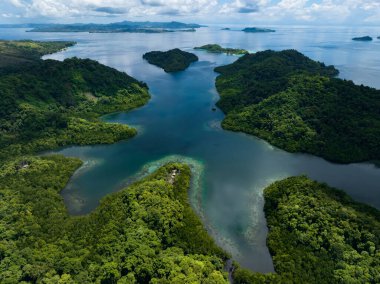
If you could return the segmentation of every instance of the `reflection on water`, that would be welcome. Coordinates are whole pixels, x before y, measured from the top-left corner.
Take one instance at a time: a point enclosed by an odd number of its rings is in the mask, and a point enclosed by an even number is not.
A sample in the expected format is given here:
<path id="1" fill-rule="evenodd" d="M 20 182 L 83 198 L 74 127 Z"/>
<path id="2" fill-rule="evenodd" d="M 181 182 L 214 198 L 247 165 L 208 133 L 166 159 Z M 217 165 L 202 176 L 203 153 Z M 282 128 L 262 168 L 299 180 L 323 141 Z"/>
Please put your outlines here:
<path id="1" fill-rule="evenodd" d="M 305 174 L 314 179 L 343 189 L 356 199 L 380 208 L 380 170 L 371 164 L 337 165 L 312 156 L 300 154 L 290 154 L 271 146 L 264 141 L 244 134 L 224 131 L 219 127 L 223 116 L 220 110 L 211 111 L 218 97 L 214 85 L 216 75 L 213 71 L 214 67 L 232 62 L 238 58 L 233 56 L 210 54 L 200 51 L 195 52 L 201 59 L 187 70 L 176 74 L 168 74 L 142 60 L 142 53 L 153 50 L 164 50 L 177 47 L 187 50 L 208 43 L 217 43 L 223 46 L 244 48 L 253 51 L 269 49 L 281 50 L 291 48 L 298 49 L 313 59 L 336 65 L 341 71 L 341 77 L 371 86 L 380 88 L 380 40 L 369 43 L 353 42 L 351 38 L 358 35 L 376 35 L 373 28 L 348 29 L 338 28 L 278 27 L 276 33 L 261 34 L 221 31 L 217 28 L 203 28 L 195 33 L 143 34 L 31 33 L 25 34 L 21 29 L 0 30 L 3 38 L 61 39 L 76 40 L 80 43 L 69 50 L 46 57 L 60 60 L 72 56 L 92 58 L 123 71 L 148 83 L 153 98 L 146 106 L 128 113 L 119 113 L 106 116 L 104 120 L 135 125 L 140 133 L 133 139 L 110 145 L 87 147 L 69 147 L 58 152 L 70 156 L 74 156 L 90 162 L 86 169 L 78 171 L 62 194 L 72 214 L 83 214 L 91 211 L 103 196 L 120 188 L 153 170 L 165 161 L 174 160 L 184 161 L 191 164 L 198 181 L 193 183 L 191 199 L 194 207 L 202 217 L 210 232 L 221 246 L 230 252 L 243 265 L 256 271 L 269 272 L 274 270 L 265 242 L 267 231 L 263 210 L 262 189 L 272 182 L 292 175 Z"/>

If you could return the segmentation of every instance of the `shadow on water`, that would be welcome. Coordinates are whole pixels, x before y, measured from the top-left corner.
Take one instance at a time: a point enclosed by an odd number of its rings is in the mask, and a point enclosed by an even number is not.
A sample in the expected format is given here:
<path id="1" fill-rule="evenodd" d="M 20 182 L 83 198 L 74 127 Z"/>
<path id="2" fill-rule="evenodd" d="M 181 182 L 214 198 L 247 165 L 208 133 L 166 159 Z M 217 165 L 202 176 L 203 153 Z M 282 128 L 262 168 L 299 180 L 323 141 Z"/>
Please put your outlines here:
<path id="1" fill-rule="evenodd" d="M 146 106 L 130 112 L 107 115 L 103 119 L 110 122 L 126 123 L 137 127 L 139 134 L 133 139 L 110 145 L 66 148 L 56 152 L 69 156 L 79 157 L 85 161 L 85 166 L 76 173 L 62 194 L 71 214 L 85 214 L 94 209 L 102 197 L 121 188 L 152 171 L 163 163 L 171 160 L 182 161 L 191 164 L 195 176 L 191 192 L 192 204 L 217 242 L 244 266 L 260 272 L 273 272 L 273 264 L 266 245 L 267 228 L 263 208 L 262 190 L 270 183 L 289 176 L 305 174 L 314 179 L 345 190 L 356 199 L 380 208 L 380 169 L 370 164 L 337 165 L 309 155 L 293 154 L 282 151 L 257 138 L 243 134 L 224 131 L 219 125 L 224 116 L 220 110 L 212 111 L 218 97 L 214 84 L 216 75 L 213 71 L 214 67 L 233 62 L 238 57 L 210 54 L 197 51 L 200 61 L 191 65 L 186 71 L 168 75 L 157 67 L 150 65 L 141 58 L 143 53 L 152 50 L 165 50 L 176 47 L 188 50 L 195 46 L 210 43 L 218 43 L 225 46 L 245 48 L 252 51 L 274 49 L 296 48 L 314 59 L 337 65 L 342 71 L 341 76 L 352 79 L 359 83 L 380 87 L 377 79 L 380 73 L 380 65 L 373 62 L 373 58 L 380 58 L 380 50 L 377 43 L 359 47 L 346 39 L 359 32 L 352 30 L 319 30 L 282 28 L 277 33 L 250 35 L 236 32 L 229 33 L 216 29 L 202 29 L 195 33 L 147 34 L 121 34 L 116 36 L 108 34 L 32 34 L 35 38 L 76 40 L 80 37 L 78 45 L 64 52 L 48 56 L 60 60 L 70 56 L 89 57 L 128 73 L 149 85 L 152 99 Z M 21 38 L 21 31 L 12 35 Z"/>

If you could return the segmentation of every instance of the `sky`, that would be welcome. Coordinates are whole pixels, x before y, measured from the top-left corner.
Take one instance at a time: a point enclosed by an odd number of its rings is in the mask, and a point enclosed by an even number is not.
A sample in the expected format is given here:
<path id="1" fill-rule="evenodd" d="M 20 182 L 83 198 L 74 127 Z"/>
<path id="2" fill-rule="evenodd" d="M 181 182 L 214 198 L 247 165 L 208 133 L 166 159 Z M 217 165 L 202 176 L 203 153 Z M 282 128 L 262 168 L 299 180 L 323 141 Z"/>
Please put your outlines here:
<path id="1" fill-rule="evenodd" d="M 193 22 L 203 24 L 251 24 L 262 25 L 291 24 L 312 25 L 373 26 L 380 25 L 380 0 L 0 0 L 0 24 L 7 24 L 55 22 L 53 23 L 85 23 L 89 22 L 108 23 L 126 20 L 139 21 L 169 21 L 173 20 L 185 22 Z"/>

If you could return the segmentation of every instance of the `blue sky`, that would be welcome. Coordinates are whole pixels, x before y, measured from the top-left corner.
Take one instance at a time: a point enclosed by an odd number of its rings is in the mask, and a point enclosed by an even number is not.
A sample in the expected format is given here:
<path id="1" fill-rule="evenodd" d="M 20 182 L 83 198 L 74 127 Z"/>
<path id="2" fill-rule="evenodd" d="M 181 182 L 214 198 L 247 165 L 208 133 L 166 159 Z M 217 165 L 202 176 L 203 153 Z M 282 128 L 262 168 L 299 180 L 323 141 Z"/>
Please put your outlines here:
<path id="1" fill-rule="evenodd" d="M 164 21 L 175 20 L 187 22 L 195 22 L 209 24 L 217 23 L 234 24 L 254 24 L 258 25 L 273 24 L 298 24 L 321 25 L 380 25 L 380 0 L 0 0 L 0 23 L 57 22 L 61 23 L 84 22 L 113 22 L 123 20 L 147 20 Z"/>

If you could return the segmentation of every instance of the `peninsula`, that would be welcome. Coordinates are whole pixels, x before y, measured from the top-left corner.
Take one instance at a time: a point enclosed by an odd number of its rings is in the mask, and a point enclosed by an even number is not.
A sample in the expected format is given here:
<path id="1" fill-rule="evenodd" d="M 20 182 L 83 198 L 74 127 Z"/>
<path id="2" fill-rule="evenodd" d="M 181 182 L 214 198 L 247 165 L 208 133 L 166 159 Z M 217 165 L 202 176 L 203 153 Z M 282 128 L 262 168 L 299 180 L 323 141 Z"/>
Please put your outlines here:
<path id="1" fill-rule="evenodd" d="M 31 27 L 33 28 L 28 32 L 79 32 L 102 33 L 158 33 L 187 31 L 196 31 L 194 30 L 203 26 L 196 24 L 187 24 L 179 22 L 142 22 L 122 21 L 124 22 L 119 22 L 107 24 L 44 24 Z"/>
<path id="2" fill-rule="evenodd" d="M 188 68 L 191 63 L 198 61 L 198 57 L 195 54 L 183 51 L 177 48 L 165 52 L 159 51 L 152 51 L 144 54 L 143 57 L 146 60 L 151 64 L 155 65 L 161 68 L 166 72 L 170 73 L 171 72 L 175 72 L 182 71 Z"/>
<path id="3" fill-rule="evenodd" d="M 242 31 L 249 33 L 262 33 L 275 32 L 275 30 L 266 28 L 250 27 L 246 27 L 248 28 L 244 28 Z"/>
<path id="4" fill-rule="evenodd" d="M 188 166 L 174 163 L 165 165 L 149 176 L 114 194 L 105 197 L 95 211 L 85 216 L 70 216 L 59 193 L 64 187 L 73 173 L 81 164 L 81 160 L 59 156 L 48 156 L 46 157 L 26 157 L 3 164 L 0 168 L 0 192 L 2 204 L 0 210 L 6 221 L 2 226 L 2 234 L 9 237 L 1 239 L 2 251 L 0 278 L 2 283 L 96 283 L 182 283 L 184 279 L 194 282 L 227 284 L 227 274 L 224 270 L 224 263 L 228 256 L 215 243 L 204 228 L 199 218 L 193 211 L 188 199 L 188 191 L 190 187 L 191 172 Z"/>
<path id="5" fill-rule="evenodd" d="M 8 67 L 12 68 L 23 64 L 34 63 L 39 60 L 41 56 L 54 53 L 72 46 L 76 44 L 75 42 L 68 42 L 62 41 L 50 42 L 32 41 L 28 40 L 20 41 L 12 41 L 0 40 L 0 68 Z"/>
<path id="6" fill-rule="evenodd" d="M 353 82 L 334 78 L 339 72 L 332 66 L 326 66 L 322 63 L 314 61 L 294 50 L 288 50 L 277 52 L 268 50 L 254 54 L 245 55 L 232 64 L 216 68 L 215 71 L 221 74 L 215 82 L 221 98 L 217 105 L 227 114 L 222 124 L 225 129 L 248 133 L 264 139 L 276 146 L 291 152 L 301 152 L 313 154 L 335 162 L 345 163 L 375 160 L 380 160 L 380 115 L 378 111 L 380 107 L 380 91 L 369 87 L 355 85 Z"/>
<path id="7" fill-rule="evenodd" d="M 144 105 L 150 98 L 146 84 L 135 79 L 126 74 L 92 60 L 75 58 L 67 59 L 62 62 L 53 60 L 41 60 L 40 56 L 72 46 L 73 42 L 2 41 L 0 41 L 0 89 L 2 100 L 0 108 L 0 161 L 13 157 L 48 150 L 62 146 L 75 144 L 80 145 L 110 143 L 129 138 L 136 134 L 136 130 L 121 124 L 104 123 L 97 118 L 101 115 L 118 111 L 126 111 Z"/>
<path id="8" fill-rule="evenodd" d="M 250 53 L 246 50 L 242 49 L 228 48 L 224 48 L 217 44 L 208 44 L 199 47 L 195 47 L 194 49 L 199 50 L 204 50 L 211 53 L 225 53 L 229 55 L 242 55 Z"/>

